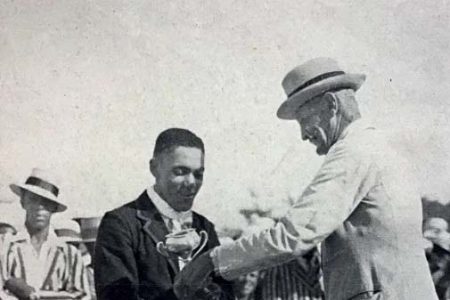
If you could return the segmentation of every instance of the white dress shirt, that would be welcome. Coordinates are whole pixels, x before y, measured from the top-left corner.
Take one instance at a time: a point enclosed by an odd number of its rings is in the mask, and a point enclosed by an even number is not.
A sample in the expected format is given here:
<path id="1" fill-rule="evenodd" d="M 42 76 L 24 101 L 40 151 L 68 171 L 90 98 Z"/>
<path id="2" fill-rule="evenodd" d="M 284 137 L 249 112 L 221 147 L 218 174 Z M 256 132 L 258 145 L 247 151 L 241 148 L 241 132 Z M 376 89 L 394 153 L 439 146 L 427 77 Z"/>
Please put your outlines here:
<path id="1" fill-rule="evenodd" d="M 147 189 L 147 193 L 149 197 L 161 215 L 166 226 L 171 234 L 172 233 L 185 229 L 192 227 L 192 210 L 180 212 L 174 210 L 167 202 L 162 199 L 152 186 Z M 178 261 L 178 263 L 181 270 L 187 264 L 184 260 L 180 258 Z"/>
<path id="2" fill-rule="evenodd" d="M 149 197 L 152 201 L 163 218 L 164 222 L 170 233 L 178 231 L 182 229 L 189 228 L 192 226 L 192 210 L 180 212 L 176 211 L 165 201 L 164 201 L 154 189 L 153 185 L 147 189 L 147 193 Z"/>
<path id="3" fill-rule="evenodd" d="M 41 288 L 46 276 L 51 262 L 48 258 L 49 253 L 51 248 L 61 244 L 53 230 L 49 230 L 46 242 L 45 240 L 42 245 L 38 253 L 32 244 L 30 236 L 27 231 L 19 232 L 15 238 L 18 240 L 21 239 L 25 240 L 22 247 L 23 255 L 23 260 L 24 266 L 27 271 L 27 284 L 33 287 L 37 290 Z"/>

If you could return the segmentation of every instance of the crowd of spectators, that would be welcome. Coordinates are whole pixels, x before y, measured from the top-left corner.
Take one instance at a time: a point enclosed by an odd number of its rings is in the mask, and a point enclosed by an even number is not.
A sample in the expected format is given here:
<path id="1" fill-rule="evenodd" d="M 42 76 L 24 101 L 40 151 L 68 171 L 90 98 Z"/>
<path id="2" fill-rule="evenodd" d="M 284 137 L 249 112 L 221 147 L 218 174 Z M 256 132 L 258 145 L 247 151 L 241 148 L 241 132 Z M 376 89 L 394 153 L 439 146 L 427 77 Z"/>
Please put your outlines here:
<path id="1" fill-rule="evenodd" d="M 60 252 L 70 258 L 66 266 L 59 266 L 57 255 L 26 257 L 35 253 L 26 246 L 35 237 L 39 240 L 39 229 L 42 216 L 33 218 L 33 209 L 23 189 L 20 193 L 22 205 L 28 213 L 25 222 L 31 238 L 23 238 L 23 233 L 16 230 L 11 224 L 0 222 L 0 260 L 2 289 L 0 293 L 0 299 L 53 299 L 55 295 L 48 292 L 59 293 L 59 299 L 96 299 L 94 279 L 94 253 L 96 237 L 101 217 L 67 219 L 49 223 L 49 231 L 45 241 L 49 243 L 41 243 L 41 251 L 45 247 L 51 248 L 53 244 L 49 242 L 56 238 L 58 247 L 62 244 L 68 245 Z M 274 268 L 248 273 L 237 278 L 232 282 L 234 297 L 239 300 L 317 300 L 324 299 L 323 286 L 321 281 L 320 248 L 314 248 L 304 256 Z M 445 218 L 432 216 L 426 211 L 423 230 L 424 236 L 424 250 L 426 254 L 435 286 L 440 299 L 450 299 L 450 238 L 449 225 Z M 222 244 L 238 238 L 271 227 L 277 220 L 269 217 L 269 212 L 258 209 L 240 210 L 247 220 L 247 227 L 237 230 L 224 230 L 220 240 Z M 39 263 L 45 269 L 51 259 L 49 272 L 28 274 L 26 269 L 32 266 L 33 270 L 39 270 Z M 51 274 L 59 267 L 67 273 L 60 278 L 53 278 Z M 50 279 L 46 286 L 33 283 Z M 51 207 L 47 210 L 53 213 L 58 211 L 58 207 Z M 29 262 L 36 258 L 34 264 Z M 429 202 L 425 207 L 429 207 Z"/>

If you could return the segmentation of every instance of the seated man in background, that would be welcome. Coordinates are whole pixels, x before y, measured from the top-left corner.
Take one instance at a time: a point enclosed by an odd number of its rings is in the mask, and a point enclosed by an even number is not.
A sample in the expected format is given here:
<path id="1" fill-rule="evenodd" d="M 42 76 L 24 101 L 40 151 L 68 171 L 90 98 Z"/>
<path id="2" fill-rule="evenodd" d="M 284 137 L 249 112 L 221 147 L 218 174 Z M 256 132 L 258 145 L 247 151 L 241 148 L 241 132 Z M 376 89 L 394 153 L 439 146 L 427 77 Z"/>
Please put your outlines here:
<path id="1" fill-rule="evenodd" d="M 6 255 L 10 245 L 12 239 L 14 235 L 18 234 L 17 233 L 16 229 L 11 225 L 7 223 L 1 222 L 0 223 L 0 259 L 1 275 L 5 274 L 6 269 Z"/>
<path id="2" fill-rule="evenodd" d="M 55 232 L 59 239 L 67 243 L 76 247 L 79 251 L 81 255 L 81 259 L 85 268 L 89 286 L 90 295 L 92 300 L 96 300 L 95 293 L 95 288 L 93 270 L 92 260 L 93 250 L 92 253 L 88 250 L 93 248 L 91 245 L 93 241 L 87 240 L 83 237 L 83 233 L 80 224 L 85 218 L 78 218 L 76 221 L 72 219 L 67 219 L 59 221 L 54 224 Z M 79 256 L 76 256 L 69 252 L 69 257 L 73 258 L 70 260 L 72 265 L 77 262 L 80 258 Z"/>
<path id="3" fill-rule="evenodd" d="M 441 218 L 434 217 L 427 219 L 424 223 L 424 237 L 431 243 L 431 247 L 427 249 L 427 253 L 426 254 L 436 291 L 438 295 L 439 299 L 450 299 L 450 234 L 448 231 L 448 225 L 447 221 Z"/>
<path id="4" fill-rule="evenodd" d="M 424 223 L 424 237 L 428 240 L 435 245 L 439 245 L 442 249 L 450 250 L 450 234 L 448 231 L 448 222 L 442 218 L 434 217 L 427 219 Z"/>
<path id="5" fill-rule="evenodd" d="M 81 236 L 83 243 L 84 249 L 81 250 L 83 255 L 83 259 L 86 267 L 91 294 L 92 300 L 96 300 L 95 286 L 94 273 L 94 268 L 95 262 L 94 257 L 94 252 L 96 240 L 101 219 L 101 217 L 79 217 L 73 219 L 78 222 L 81 228 Z"/>
<path id="6" fill-rule="evenodd" d="M 257 300 L 261 298 L 255 298 L 255 290 L 258 284 L 260 276 L 260 271 L 254 271 L 244 275 L 242 275 L 233 281 L 233 291 L 236 300 Z"/>
<path id="7" fill-rule="evenodd" d="M 17 232 L 15 228 L 11 225 L 7 223 L 0 222 L 0 287 L 3 287 L 5 279 L 6 269 L 6 257 L 11 241 L 13 237 Z M 8 295 L 7 295 L 0 289 L 0 300 L 8 299 Z"/>
<path id="8" fill-rule="evenodd" d="M 50 219 L 54 213 L 61 212 L 67 208 L 58 198 L 59 189 L 48 173 L 38 169 L 34 169 L 25 184 L 14 184 L 10 185 L 13 192 L 19 195 L 21 204 L 26 213 L 25 222 L 26 232 L 19 232 L 12 242 L 8 252 L 7 259 L 5 289 L 19 299 L 37 299 L 44 295 L 60 296 L 58 298 L 70 297 L 74 299 L 90 299 L 85 272 L 79 251 L 73 246 L 60 241 L 50 227 Z M 70 258 L 70 253 L 79 257 L 78 261 Z M 70 266 L 70 261 L 75 262 Z"/>
<path id="9" fill-rule="evenodd" d="M 97 298 L 101 300 L 116 300 L 120 299 L 135 300 L 141 299 L 152 300 L 160 299 L 164 300 L 177 299 L 173 292 L 174 278 L 188 262 L 175 256 L 167 257 L 157 246 L 166 242 L 166 236 L 170 233 L 174 234 L 186 229 L 193 229 L 196 235 L 206 232 L 208 237 L 206 245 L 201 251 L 205 251 L 220 244 L 213 224 L 203 216 L 192 211 L 194 200 L 203 183 L 204 163 L 204 146 L 202 140 L 193 133 L 185 129 L 172 128 L 161 132 L 156 141 L 152 159 L 150 161 L 150 170 L 155 179 L 155 184 L 149 187 L 135 200 L 105 214 L 100 224 L 95 251 L 95 278 Z M 197 299 L 232 299 L 231 284 L 215 277 L 212 284 L 195 297 Z"/>

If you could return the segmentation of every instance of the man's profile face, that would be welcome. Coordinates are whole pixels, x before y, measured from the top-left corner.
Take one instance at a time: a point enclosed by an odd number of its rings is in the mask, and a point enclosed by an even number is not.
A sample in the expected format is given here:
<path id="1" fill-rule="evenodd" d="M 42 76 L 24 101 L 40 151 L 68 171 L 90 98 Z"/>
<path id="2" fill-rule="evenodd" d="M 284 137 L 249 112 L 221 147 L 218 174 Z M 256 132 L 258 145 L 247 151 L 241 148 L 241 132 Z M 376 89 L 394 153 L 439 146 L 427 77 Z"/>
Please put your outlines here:
<path id="1" fill-rule="evenodd" d="M 161 153 L 152 160 L 152 172 L 156 180 L 155 188 L 158 193 L 175 211 L 186 211 L 191 209 L 196 195 L 202 186 L 204 169 L 204 155 L 201 149 L 193 147 L 175 146 Z"/>
<path id="2" fill-rule="evenodd" d="M 436 244 L 443 246 L 447 245 L 450 243 L 449 238 L 450 238 L 449 234 L 447 230 L 448 225 L 446 221 L 440 218 L 432 218 L 428 220 L 427 219 L 424 230 L 424 237 L 433 243 Z"/>
<path id="3" fill-rule="evenodd" d="M 307 102 L 299 108 L 296 115 L 296 119 L 300 126 L 302 139 L 304 140 L 308 140 L 316 146 L 316 151 L 318 155 L 326 155 L 333 142 L 331 139 L 331 120 L 334 115 L 327 102 L 322 96 L 319 96 Z"/>
<path id="4" fill-rule="evenodd" d="M 242 297 L 250 295 L 255 289 L 258 283 L 259 277 L 259 271 L 255 271 L 244 275 L 242 275 L 235 280 L 234 279 L 233 286 L 233 290 L 235 295 L 239 297 Z"/>
<path id="5" fill-rule="evenodd" d="M 24 192 L 22 196 L 21 201 L 22 205 L 26 212 L 26 224 L 32 229 L 38 230 L 43 229 L 49 226 L 50 222 L 51 215 L 56 211 L 58 205 L 51 201 L 29 192 Z"/>

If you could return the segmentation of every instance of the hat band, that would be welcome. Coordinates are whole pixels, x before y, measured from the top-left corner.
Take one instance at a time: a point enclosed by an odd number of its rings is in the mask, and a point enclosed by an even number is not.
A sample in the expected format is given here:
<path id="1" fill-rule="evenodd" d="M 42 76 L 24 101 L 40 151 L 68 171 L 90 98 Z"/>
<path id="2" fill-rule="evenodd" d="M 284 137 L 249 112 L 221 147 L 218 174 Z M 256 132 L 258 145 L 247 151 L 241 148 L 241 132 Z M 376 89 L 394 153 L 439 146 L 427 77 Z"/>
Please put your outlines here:
<path id="1" fill-rule="evenodd" d="M 31 185 L 39 187 L 44 189 L 50 192 L 56 197 L 57 197 L 59 193 L 59 189 L 54 185 L 48 182 L 36 177 L 35 177 L 32 176 L 28 178 L 25 183 Z"/>
<path id="2" fill-rule="evenodd" d="M 80 236 L 81 235 L 74 230 L 68 229 L 55 229 L 55 232 L 58 237 L 64 237 L 69 238 L 80 239 L 81 240 Z"/>
<path id="3" fill-rule="evenodd" d="M 330 72 L 324 73 L 307 81 L 303 84 L 296 88 L 295 90 L 288 94 L 288 98 L 309 86 L 318 82 L 325 79 L 336 76 L 345 74 L 345 72 L 341 71 L 332 71 L 334 72 Z"/>
<path id="4" fill-rule="evenodd" d="M 81 233 L 82 240 L 83 239 L 85 240 L 90 239 L 95 239 L 97 238 L 98 228 L 82 228 Z"/>

